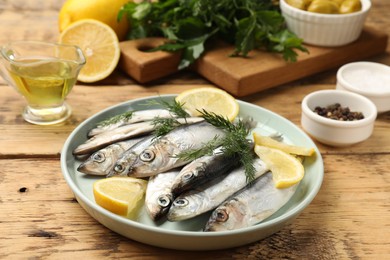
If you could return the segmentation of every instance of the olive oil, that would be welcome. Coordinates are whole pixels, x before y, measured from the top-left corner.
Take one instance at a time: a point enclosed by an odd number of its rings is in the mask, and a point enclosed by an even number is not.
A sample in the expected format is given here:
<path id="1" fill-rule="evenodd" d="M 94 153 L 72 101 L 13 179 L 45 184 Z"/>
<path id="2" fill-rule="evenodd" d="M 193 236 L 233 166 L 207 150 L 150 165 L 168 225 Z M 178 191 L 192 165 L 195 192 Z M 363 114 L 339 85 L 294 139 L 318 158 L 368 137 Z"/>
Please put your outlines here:
<path id="1" fill-rule="evenodd" d="M 27 100 L 30 106 L 34 108 L 47 107 L 57 107 L 62 105 L 66 96 L 71 90 L 77 79 L 77 67 L 79 66 L 76 62 L 58 59 L 44 59 L 40 58 L 30 59 L 32 58 L 19 60 L 17 63 L 11 64 L 8 70 L 16 88 Z"/>

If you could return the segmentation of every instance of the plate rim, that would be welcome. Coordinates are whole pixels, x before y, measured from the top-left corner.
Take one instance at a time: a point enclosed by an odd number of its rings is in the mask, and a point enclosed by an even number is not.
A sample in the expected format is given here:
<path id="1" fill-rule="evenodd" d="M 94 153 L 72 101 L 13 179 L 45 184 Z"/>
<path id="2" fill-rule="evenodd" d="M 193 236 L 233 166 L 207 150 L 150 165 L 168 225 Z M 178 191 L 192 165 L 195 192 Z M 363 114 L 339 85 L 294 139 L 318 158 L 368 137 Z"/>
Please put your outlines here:
<path id="1" fill-rule="evenodd" d="M 135 228 L 143 229 L 152 232 L 156 232 L 160 234 L 190 237 L 209 237 L 232 236 L 243 233 L 249 232 L 253 232 L 265 225 L 269 226 L 278 225 L 287 218 L 295 218 L 311 203 L 318 193 L 323 183 L 324 171 L 324 163 L 320 151 L 313 141 L 303 130 L 286 118 L 261 106 L 237 99 L 240 105 L 244 104 L 255 109 L 260 109 L 283 121 L 299 131 L 303 135 L 312 143 L 313 147 L 316 151 L 316 161 L 319 165 L 320 171 L 317 176 L 319 179 L 303 200 L 283 214 L 275 218 L 249 227 L 233 230 L 214 232 L 207 232 L 180 230 L 164 229 L 157 226 L 150 226 L 115 214 L 99 206 L 88 198 L 80 189 L 73 180 L 68 171 L 67 163 L 67 158 L 68 148 L 73 139 L 80 130 L 87 124 L 92 121 L 97 117 L 119 107 L 129 105 L 147 100 L 161 98 L 174 98 L 177 94 L 164 94 L 166 95 L 151 96 L 129 100 L 108 107 L 94 114 L 83 121 L 72 131 L 66 140 L 61 151 L 61 155 L 60 159 L 61 165 L 61 171 L 64 178 L 77 200 L 79 199 L 94 211 L 127 226 L 129 225 Z M 93 216 L 100 224 L 107 226 Z M 82 208 L 84 207 L 79 203 Z"/>

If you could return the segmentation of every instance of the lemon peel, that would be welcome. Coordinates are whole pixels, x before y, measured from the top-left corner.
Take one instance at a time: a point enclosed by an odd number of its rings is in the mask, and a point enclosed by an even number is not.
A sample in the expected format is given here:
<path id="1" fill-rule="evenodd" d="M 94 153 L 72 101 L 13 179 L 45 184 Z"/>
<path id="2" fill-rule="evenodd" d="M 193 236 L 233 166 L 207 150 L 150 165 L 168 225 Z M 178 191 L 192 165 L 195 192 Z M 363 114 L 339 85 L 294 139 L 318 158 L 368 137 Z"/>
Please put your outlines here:
<path id="1" fill-rule="evenodd" d="M 287 188 L 298 183 L 303 179 L 305 170 L 300 160 L 294 156 L 281 150 L 259 145 L 255 145 L 254 151 L 264 162 L 271 171 L 273 176 L 273 180 L 276 188 Z"/>
<path id="2" fill-rule="evenodd" d="M 217 88 L 209 87 L 204 87 L 202 88 L 198 88 L 187 90 L 181 93 L 176 97 L 176 101 L 183 104 L 183 108 L 193 116 L 200 116 L 201 114 L 198 110 L 202 111 L 203 109 L 211 113 L 222 116 L 228 119 L 232 122 L 235 119 L 239 112 L 239 104 L 235 98 L 225 91 Z"/>
<path id="3" fill-rule="evenodd" d="M 140 179 L 129 177 L 112 177 L 95 181 L 93 185 L 93 192 L 96 203 L 102 207 L 116 214 L 129 217 L 134 217 L 137 213 L 141 206 L 146 191 L 147 185 L 147 181 Z"/>
<path id="4" fill-rule="evenodd" d="M 311 156 L 315 154 L 315 149 L 313 148 L 309 148 L 301 146 L 292 145 L 277 141 L 272 138 L 268 136 L 261 135 L 255 132 L 252 133 L 255 144 L 281 150 L 287 153 L 304 156 Z"/>
<path id="5" fill-rule="evenodd" d="M 119 62 L 120 54 L 119 40 L 112 28 L 105 24 L 97 20 L 91 19 L 83 19 L 69 25 L 61 34 L 59 39 L 60 43 L 70 44 L 79 46 L 82 50 L 86 58 L 86 63 L 79 73 L 78 80 L 87 83 L 95 82 L 103 79 L 109 76 L 114 70 Z"/>
<path id="6" fill-rule="evenodd" d="M 92 1 L 88 0 L 67 0 L 62 6 L 60 10 L 58 18 L 59 30 L 60 32 L 64 31 L 67 27 L 73 23 L 83 19 L 95 19 L 106 24 L 112 28 L 115 32 L 120 40 L 124 40 L 127 33 L 129 29 L 129 25 L 127 19 L 123 19 L 120 21 L 117 20 L 118 13 L 122 6 L 129 2 L 129 0 L 96 0 Z"/>

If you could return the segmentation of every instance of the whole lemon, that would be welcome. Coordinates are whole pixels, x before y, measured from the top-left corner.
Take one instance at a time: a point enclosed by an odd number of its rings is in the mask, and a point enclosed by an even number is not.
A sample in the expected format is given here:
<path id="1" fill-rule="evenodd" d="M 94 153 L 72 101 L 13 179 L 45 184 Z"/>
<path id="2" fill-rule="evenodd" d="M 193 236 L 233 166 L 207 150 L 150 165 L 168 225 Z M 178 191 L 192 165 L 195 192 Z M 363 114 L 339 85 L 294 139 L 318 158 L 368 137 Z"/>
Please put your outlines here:
<path id="1" fill-rule="evenodd" d="M 117 35 L 119 40 L 124 40 L 129 27 L 127 20 L 125 17 L 119 22 L 117 20 L 117 16 L 119 11 L 122 6 L 131 0 L 93 0 L 95 1 L 87 0 L 67 0 L 62 7 L 59 14 L 59 31 L 61 32 L 68 26 L 72 23 L 79 20 L 84 19 L 95 19 L 100 21 L 108 25 L 115 31 Z"/>

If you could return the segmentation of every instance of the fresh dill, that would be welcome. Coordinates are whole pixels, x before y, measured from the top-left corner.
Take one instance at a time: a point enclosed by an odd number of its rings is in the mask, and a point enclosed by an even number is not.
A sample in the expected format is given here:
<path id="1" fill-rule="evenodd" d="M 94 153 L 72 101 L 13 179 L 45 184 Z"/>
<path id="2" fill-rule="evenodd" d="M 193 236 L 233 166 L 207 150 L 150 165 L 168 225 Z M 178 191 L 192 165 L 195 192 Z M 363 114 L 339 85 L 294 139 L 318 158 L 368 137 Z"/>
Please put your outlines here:
<path id="1" fill-rule="evenodd" d="M 156 117 L 152 120 L 152 124 L 153 124 L 155 128 L 154 132 L 155 139 L 167 134 L 174 129 L 183 124 L 178 121 L 177 118 L 183 118 L 185 122 L 184 124 L 187 124 L 186 118 L 190 115 L 184 110 L 183 105 L 175 100 L 173 102 L 169 102 L 162 99 L 158 100 L 152 100 L 148 102 L 148 105 L 159 105 L 163 107 L 169 111 L 173 116 L 169 118 L 162 118 Z"/>
<path id="2" fill-rule="evenodd" d="M 98 127 L 102 127 L 113 124 L 117 123 L 121 121 L 125 121 L 131 119 L 133 115 L 134 111 L 128 111 L 123 113 L 112 117 L 106 120 L 102 121 L 98 123 Z"/>
<path id="3" fill-rule="evenodd" d="M 253 165 L 254 158 L 253 151 L 253 143 L 247 139 L 251 125 L 241 120 L 239 120 L 235 123 L 230 122 L 227 118 L 205 110 L 200 110 L 201 115 L 207 122 L 216 127 L 226 131 L 226 135 L 222 138 L 216 136 L 210 141 L 204 144 L 201 148 L 182 152 L 174 157 L 176 157 L 190 161 L 206 155 L 212 155 L 214 151 L 217 147 L 221 147 L 221 151 L 227 156 L 238 157 L 245 170 L 246 177 L 248 184 L 254 180 L 255 173 L 255 169 Z M 184 110 L 183 105 L 175 100 L 173 103 L 163 100 L 155 100 L 148 103 L 151 105 L 159 105 L 164 107 L 178 117 L 166 118 L 156 118 L 152 121 L 155 126 L 154 134 L 155 138 L 163 136 L 182 124 L 176 118 L 186 118 L 190 115 Z"/>
<path id="4" fill-rule="evenodd" d="M 165 100 L 161 99 L 157 100 L 151 100 L 145 103 L 149 106 L 158 105 L 158 106 L 162 106 L 174 115 L 180 118 L 186 118 L 190 116 L 184 109 L 182 104 L 181 103 L 176 101 L 177 100 L 173 100 L 173 102 L 169 102 Z"/>
<path id="5" fill-rule="evenodd" d="M 183 124 L 178 121 L 178 120 L 172 117 L 173 118 L 159 118 L 157 117 L 153 119 L 152 124 L 153 124 L 155 128 L 153 132 L 153 135 L 157 138 L 167 134 L 168 133 L 177 127 Z"/>
<path id="6" fill-rule="evenodd" d="M 248 184 L 254 180 L 255 173 L 255 169 L 253 165 L 254 158 L 253 153 L 253 143 L 245 137 L 247 137 L 249 133 L 249 130 L 245 123 L 241 120 L 240 120 L 235 124 L 229 121 L 228 119 L 214 113 L 211 113 L 205 110 L 201 110 L 203 111 L 199 111 L 204 119 L 209 123 L 216 127 L 226 130 L 226 136 L 221 139 L 221 146 L 224 153 L 228 156 L 238 156 L 240 161 L 245 169 L 246 176 Z"/>
<path id="7" fill-rule="evenodd" d="M 238 157 L 245 170 L 246 178 L 248 183 L 253 182 L 255 174 L 255 169 L 253 165 L 254 158 L 253 153 L 253 143 L 245 137 L 249 135 L 249 130 L 246 124 L 241 119 L 235 124 L 231 122 L 225 117 L 203 110 L 198 112 L 200 112 L 202 117 L 209 123 L 218 128 L 225 130 L 226 134 L 223 138 L 215 137 L 210 141 L 204 144 L 201 148 L 192 150 L 187 150 L 175 156 L 185 160 L 193 160 L 206 155 L 211 155 L 217 147 L 221 147 L 221 151 L 227 156 Z"/>
<path id="8" fill-rule="evenodd" d="M 220 138 L 217 137 L 219 136 L 215 136 L 212 140 L 204 144 L 201 148 L 197 149 L 191 149 L 184 151 L 177 155 L 174 156 L 177 157 L 183 160 L 187 161 L 191 161 L 206 155 L 212 155 L 217 147 L 221 146 L 222 143 Z"/>

